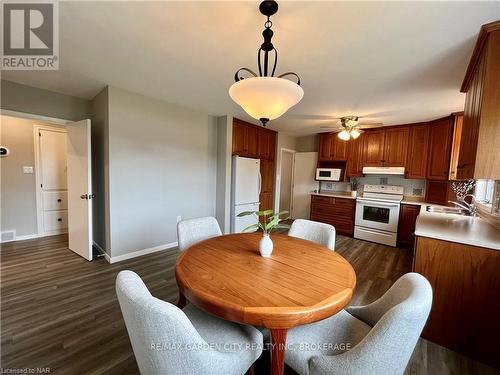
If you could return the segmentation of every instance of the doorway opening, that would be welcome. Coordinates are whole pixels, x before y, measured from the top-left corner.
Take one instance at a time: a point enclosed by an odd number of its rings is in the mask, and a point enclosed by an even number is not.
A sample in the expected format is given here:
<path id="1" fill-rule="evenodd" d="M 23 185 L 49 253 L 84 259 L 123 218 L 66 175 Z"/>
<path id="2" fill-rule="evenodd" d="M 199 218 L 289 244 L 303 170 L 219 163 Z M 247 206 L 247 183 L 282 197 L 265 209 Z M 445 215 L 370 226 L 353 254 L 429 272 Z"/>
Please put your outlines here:
<path id="1" fill-rule="evenodd" d="M 2 191 L 1 202 L 1 242 L 17 241 L 68 233 L 69 249 L 88 260 L 93 260 L 92 227 L 92 209 L 90 200 L 94 197 L 91 191 L 90 144 L 90 120 L 74 122 L 64 120 L 45 118 L 41 116 L 2 111 L 0 129 L 2 148 L 8 150 L 1 156 L 1 187 Z"/>
<path id="2" fill-rule="evenodd" d="M 293 199 L 292 201 L 293 190 L 294 159 L 295 151 L 286 149 L 281 149 L 280 176 L 279 204 L 279 211 L 288 211 L 290 217 L 293 217 Z"/>

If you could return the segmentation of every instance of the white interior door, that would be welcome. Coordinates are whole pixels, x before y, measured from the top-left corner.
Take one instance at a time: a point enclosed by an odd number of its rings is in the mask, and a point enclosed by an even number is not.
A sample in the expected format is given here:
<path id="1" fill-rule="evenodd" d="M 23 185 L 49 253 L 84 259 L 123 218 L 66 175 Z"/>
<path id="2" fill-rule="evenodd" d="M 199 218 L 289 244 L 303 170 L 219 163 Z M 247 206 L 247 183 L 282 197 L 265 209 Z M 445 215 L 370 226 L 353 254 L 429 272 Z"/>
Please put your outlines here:
<path id="1" fill-rule="evenodd" d="M 91 183 L 91 125 L 90 120 L 84 120 L 73 123 L 67 125 L 67 154 L 68 216 L 69 249 L 88 260 L 92 260 L 92 205 L 91 198 L 93 197 Z"/>
<path id="2" fill-rule="evenodd" d="M 294 219 L 310 219 L 310 210 L 311 192 L 318 188 L 319 184 L 315 179 L 315 174 L 317 163 L 317 152 L 305 152 L 301 153 L 295 153 L 293 180 L 293 193 L 291 217 Z"/>

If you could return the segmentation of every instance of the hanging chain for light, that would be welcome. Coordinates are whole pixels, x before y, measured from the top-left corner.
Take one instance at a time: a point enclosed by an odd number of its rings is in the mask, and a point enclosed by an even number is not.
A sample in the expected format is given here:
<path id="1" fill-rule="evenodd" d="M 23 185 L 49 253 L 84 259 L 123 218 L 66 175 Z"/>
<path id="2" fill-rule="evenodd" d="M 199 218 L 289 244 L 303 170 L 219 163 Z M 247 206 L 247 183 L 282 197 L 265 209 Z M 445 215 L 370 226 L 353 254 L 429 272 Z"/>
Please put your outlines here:
<path id="1" fill-rule="evenodd" d="M 257 53 L 258 69 L 258 74 L 249 68 L 241 68 L 237 70 L 234 76 L 235 81 L 229 89 L 229 94 L 233 100 L 243 108 L 247 114 L 261 122 L 264 128 L 268 122 L 281 116 L 290 108 L 298 103 L 302 98 L 304 94 L 298 75 L 292 72 L 288 72 L 275 77 L 278 58 L 278 54 L 272 42 L 273 34 L 272 28 L 273 24 L 270 17 L 278 12 L 278 3 L 273 0 L 267 0 L 260 3 L 259 10 L 266 18 L 262 35 L 264 40 Z M 294 80 L 282 79 L 287 76 L 295 76 Z"/>
<path id="2" fill-rule="evenodd" d="M 259 7 L 260 12 L 267 17 L 262 34 L 264 41 L 258 51 L 258 57 L 257 55 L 259 73 L 258 76 L 255 72 L 248 68 L 241 68 L 237 70 L 234 77 L 236 82 L 245 79 L 239 73 L 243 71 L 250 73 L 253 77 L 262 76 L 260 77 L 267 76 L 274 77 L 278 59 L 278 54 L 271 40 L 274 34 L 272 30 L 272 22 L 269 18 L 278 11 L 278 3 L 273 0 L 266 0 L 261 3 Z M 300 85 L 300 78 L 295 72 L 287 72 L 276 77 L 278 78 L 282 78 L 286 76 L 293 76 L 297 78 L 297 84 Z M 270 63 L 270 58 L 274 58 L 271 70 L 269 69 Z M 269 56 L 274 52 L 273 56 Z"/>

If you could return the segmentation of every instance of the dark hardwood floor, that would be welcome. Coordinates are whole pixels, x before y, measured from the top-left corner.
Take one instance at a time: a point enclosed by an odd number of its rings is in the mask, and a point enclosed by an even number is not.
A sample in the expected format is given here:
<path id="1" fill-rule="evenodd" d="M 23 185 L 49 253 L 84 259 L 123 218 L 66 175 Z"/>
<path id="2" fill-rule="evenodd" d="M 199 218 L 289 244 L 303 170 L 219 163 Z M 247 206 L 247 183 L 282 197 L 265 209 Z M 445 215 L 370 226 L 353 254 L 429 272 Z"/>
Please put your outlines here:
<path id="1" fill-rule="evenodd" d="M 179 251 L 172 249 L 111 265 L 103 259 L 88 262 L 68 250 L 67 236 L 63 235 L 34 240 L 2 244 L 1 252 L 1 368 L 6 369 L 49 368 L 51 374 L 136 374 L 138 371 L 115 294 L 114 283 L 118 272 L 127 268 L 137 272 L 144 280 L 154 296 L 174 303 L 177 298 L 177 289 L 174 275 L 174 266 Z M 398 277 L 411 270 L 411 254 L 407 251 L 338 236 L 336 250 L 353 264 L 359 281 L 352 304 L 368 303 L 382 295 Z M 499 374 L 494 369 L 422 339 L 421 339 L 407 369 L 406 374 Z"/>

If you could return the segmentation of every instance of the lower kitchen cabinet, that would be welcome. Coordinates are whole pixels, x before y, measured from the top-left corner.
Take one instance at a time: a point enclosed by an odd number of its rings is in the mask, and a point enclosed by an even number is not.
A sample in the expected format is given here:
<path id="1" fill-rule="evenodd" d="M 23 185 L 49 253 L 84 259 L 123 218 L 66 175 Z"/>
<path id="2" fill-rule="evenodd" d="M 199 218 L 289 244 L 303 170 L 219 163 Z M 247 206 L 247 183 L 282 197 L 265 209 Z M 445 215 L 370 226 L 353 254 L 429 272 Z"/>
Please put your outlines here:
<path id="1" fill-rule="evenodd" d="M 430 316 L 421 336 L 438 344 L 469 356 L 480 361 L 496 367 L 500 367 L 500 361 L 498 341 L 500 336 L 500 304 L 497 293 L 500 289 L 500 251 L 486 248 L 417 236 L 414 269 L 428 279 L 433 289 L 433 301 Z"/>
<path id="2" fill-rule="evenodd" d="M 311 209 L 310 220 L 326 223 L 334 226 L 336 230 L 336 233 L 353 237 L 354 227 L 355 205 L 355 201 L 354 199 L 312 195 L 311 198 Z"/>
<path id="3" fill-rule="evenodd" d="M 415 225 L 416 219 L 419 214 L 421 207 L 420 205 L 405 204 L 401 204 L 398 228 L 398 246 L 406 248 L 413 249 L 415 236 L 414 234 L 415 230 Z"/>

